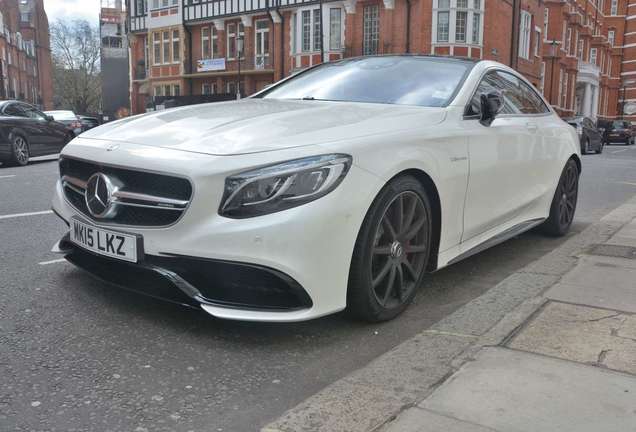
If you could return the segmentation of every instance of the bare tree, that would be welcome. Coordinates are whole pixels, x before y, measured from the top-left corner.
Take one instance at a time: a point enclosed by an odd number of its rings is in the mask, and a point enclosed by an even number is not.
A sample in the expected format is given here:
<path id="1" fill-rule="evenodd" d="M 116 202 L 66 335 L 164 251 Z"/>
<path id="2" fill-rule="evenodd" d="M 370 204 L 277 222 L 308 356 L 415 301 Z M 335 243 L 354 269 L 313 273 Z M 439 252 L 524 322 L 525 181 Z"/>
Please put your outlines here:
<path id="1" fill-rule="evenodd" d="M 94 113 L 99 110 L 101 99 L 100 70 L 100 42 L 98 29 L 85 20 L 66 21 L 58 20 L 51 27 L 51 43 L 53 58 L 53 76 L 56 104 L 59 108 L 73 109 L 76 113 Z"/>

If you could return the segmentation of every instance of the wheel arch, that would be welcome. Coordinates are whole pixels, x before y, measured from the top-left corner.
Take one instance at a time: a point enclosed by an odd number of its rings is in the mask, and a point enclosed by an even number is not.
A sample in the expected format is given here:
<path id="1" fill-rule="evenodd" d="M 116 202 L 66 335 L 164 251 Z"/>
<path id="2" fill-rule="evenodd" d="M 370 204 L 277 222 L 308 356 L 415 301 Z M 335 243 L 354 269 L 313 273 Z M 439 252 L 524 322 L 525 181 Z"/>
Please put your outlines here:
<path id="1" fill-rule="evenodd" d="M 28 147 L 29 145 L 30 147 L 30 143 L 28 135 L 26 132 L 19 128 L 14 127 L 10 130 L 8 135 L 10 140 L 13 140 L 14 136 L 19 135 L 17 136 L 21 136 L 26 142 Z"/>
<path id="2" fill-rule="evenodd" d="M 579 176 L 582 172 L 582 165 L 580 157 L 576 154 L 572 154 L 568 160 L 574 160 L 577 165 L 578 170 L 579 172 Z"/>
<path id="3" fill-rule="evenodd" d="M 401 176 L 409 175 L 415 177 L 423 186 L 427 193 L 431 206 L 433 222 L 432 231 L 433 235 L 431 241 L 431 252 L 429 257 L 429 261 L 427 265 L 427 271 L 433 271 L 437 270 L 438 262 L 438 257 L 441 234 L 442 217 L 440 196 L 436 185 L 430 175 L 423 170 L 418 168 L 408 168 L 397 173 L 387 181 L 387 184 L 394 179 Z"/>

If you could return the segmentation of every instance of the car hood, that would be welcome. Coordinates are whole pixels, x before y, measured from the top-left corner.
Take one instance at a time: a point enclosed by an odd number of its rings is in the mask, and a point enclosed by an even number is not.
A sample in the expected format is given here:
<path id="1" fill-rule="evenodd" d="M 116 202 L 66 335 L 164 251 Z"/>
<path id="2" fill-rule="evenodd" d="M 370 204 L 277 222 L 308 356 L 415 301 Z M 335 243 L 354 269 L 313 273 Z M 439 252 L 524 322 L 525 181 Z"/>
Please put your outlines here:
<path id="1" fill-rule="evenodd" d="M 262 152 L 339 141 L 367 135 L 391 132 L 440 123 L 444 117 L 444 109 L 378 104 L 318 101 L 276 100 L 262 99 L 246 99 L 239 101 L 195 105 L 131 117 L 95 128 L 81 135 L 83 139 L 117 141 L 216 155 L 231 155 Z"/>

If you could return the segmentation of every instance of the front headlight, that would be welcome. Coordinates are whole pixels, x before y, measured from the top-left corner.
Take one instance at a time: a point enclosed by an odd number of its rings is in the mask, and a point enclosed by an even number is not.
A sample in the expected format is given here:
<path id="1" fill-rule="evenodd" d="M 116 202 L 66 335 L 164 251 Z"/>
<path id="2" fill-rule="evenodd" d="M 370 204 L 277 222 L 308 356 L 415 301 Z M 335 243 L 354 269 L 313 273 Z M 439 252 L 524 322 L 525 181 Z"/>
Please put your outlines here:
<path id="1" fill-rule="evenodd" d="M 342 181 L 350 168 L 352 161 L 351 156 L 343 154 L 330 154 L 297 159 L 275 164 L 244 172 L 228 177 L 225 182 L 225 190 L 219 211 L 220 215 L 232 218 L 246 218 L 268 214 L 299 206 L 317 199 L 333 191 Z"/>

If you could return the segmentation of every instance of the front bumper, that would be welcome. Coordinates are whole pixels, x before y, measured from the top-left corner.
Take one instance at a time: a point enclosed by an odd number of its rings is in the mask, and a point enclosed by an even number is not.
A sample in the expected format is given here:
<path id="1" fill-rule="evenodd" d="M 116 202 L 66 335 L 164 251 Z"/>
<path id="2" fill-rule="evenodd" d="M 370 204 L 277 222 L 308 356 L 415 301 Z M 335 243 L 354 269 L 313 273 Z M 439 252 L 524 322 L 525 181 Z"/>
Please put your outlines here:
<path id="1" fill-rule="evenodd" d="M 135 264 L 116 260 L 94 254 L 71 243 L 67 234 L 53 247 L 56 252 L 63 253 L 68 261 L 106 282 L 124 289 L 190 307 L 208 307 L 212 310 L 223 309 L 243 310 L 249 312 L 272 314 L 282 312 L 289 314 L 311 308 L 313 304 L 309 296 L 297 282 L 288 276 L 273 269 L 242 263 L 236 263 L 190 257 L 163 257 L 146 255 L 141 262 Z"/>
<path id="2" fill-rule="evenodd" d="M 350 263 L 357 235 L 367 210 L 381 183 L 379 179 L 354 165 L 336 190 L 320 199 L 302 206 L 269 215 L 237 220 L 218 216 L 218 209 L 226 176 L 245 167 L 262 165 L 268 163 L 306 155 L 306 150 L 295 154 L 291 151 L 229 157 L 210 156 L 163 149 L 152 149 L 152 158 L 144 158 L 149 149 L 128 144 L 113 152 L 96 152 L 94 143 L 84 152 L 76 143 L 84 141 L 80 137 L 64 150 L 64 156 L 89 159 L 88 152 L 96 153 L 101 163 L 133 168 L 140 167 L 156 172 L 175 173 L 175 158 L 179 164 L 179 173 L 191 179 L 195 191 L 189 207 L 181 219 L 173 225 L 161 228 L 150 228 L 96 224 L 108 229 L 141 235 L 146 259 L 138 265 L 123 264 L 79 250 L 70 250 L 63 240 L 59 246 L 70 261 L 103 279 L 130 289 L 202 309 L 219 318 L 253 321 L 302 321 L 334 313 L 345 308 Z M 58 181 L 53 201 L 53 210 L 65 221 L 80 215 L 66 200 L 61 185 Z M 117 281 L 112 277 L 144 270 L 148 278 Z M 177 300 L 170 298 L 177 291 Z M 164 295 L 167 287 L 171 295 Z"/>
<path id="3" fill-rule="evenodd" d="M 607 135 L 605 139 L 607 143 L 624 143 L 632 140 L 632 136 L 628 134 L 619 134 L 615 136 L 613 136 Z"/>

